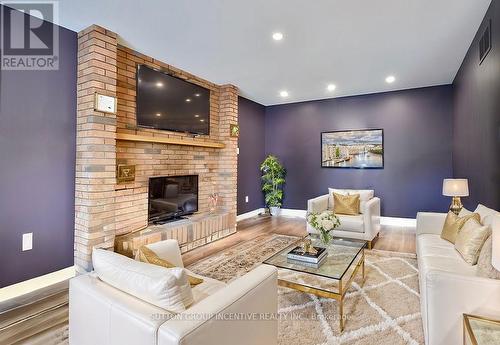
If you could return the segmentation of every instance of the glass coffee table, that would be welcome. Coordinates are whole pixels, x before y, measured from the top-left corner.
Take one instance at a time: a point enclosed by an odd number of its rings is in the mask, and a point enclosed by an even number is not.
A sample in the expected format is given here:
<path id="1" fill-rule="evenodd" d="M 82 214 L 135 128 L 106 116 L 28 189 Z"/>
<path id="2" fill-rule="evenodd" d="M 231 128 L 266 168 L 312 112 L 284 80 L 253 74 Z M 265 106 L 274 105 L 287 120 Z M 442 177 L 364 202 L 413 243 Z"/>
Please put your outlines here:
<path id="1" fill-rule="evenodd" d="M 495 345 L 499 343 L 500 335 L 500 320 L 494 320 L 487 318 L 467 314 L 463 314 L 463 335 L 464 345 Z"/>
<path id="2" fill-rule="evenodd" d="M 299 264 L 295 262 L 290 262 L 287 258 L 288 252 L 300 244 L 305 238 L 299 240 L 295 243 L 277 253 L 263 262 L 278 268 L 280 272 L 278 280 L 278 285 L 321 297 L 334 299 L 338 301 L 340 333 L 344 328 L 344 318 L 343 309 L 344 297 L 361 267 L 363 283 L 365 279 L 365 258 L 364 249 L 367 243 L 366 241 L 358 241 L 335 238 L 327 247 L 315 237 L 309 237 L 312 241 L 314 246 L 321 247 L 326 247 L 328 254 L 320 266 L 316 268 Z"/>

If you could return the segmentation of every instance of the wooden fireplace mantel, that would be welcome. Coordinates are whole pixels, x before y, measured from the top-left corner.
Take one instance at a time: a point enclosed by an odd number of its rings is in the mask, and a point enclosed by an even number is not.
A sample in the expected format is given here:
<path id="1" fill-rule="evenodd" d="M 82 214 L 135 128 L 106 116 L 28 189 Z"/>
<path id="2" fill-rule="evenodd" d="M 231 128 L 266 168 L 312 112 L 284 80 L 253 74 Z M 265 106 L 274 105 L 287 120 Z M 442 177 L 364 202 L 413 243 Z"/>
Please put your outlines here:
<path id="1" fill-rule="evenodd" d="M 220 142 L 214 141 L 201 141 L 193 139 L 174 138 L 153 136 L 148 136 L 132 134 L 120 133 L 116 133 L 116 139 L 118 140 L 140 142 L 147 142 L 164 144 L 168 144 L 190 146 L 203 147 L 221 149 L 225 147 L 225 144 Z"/>

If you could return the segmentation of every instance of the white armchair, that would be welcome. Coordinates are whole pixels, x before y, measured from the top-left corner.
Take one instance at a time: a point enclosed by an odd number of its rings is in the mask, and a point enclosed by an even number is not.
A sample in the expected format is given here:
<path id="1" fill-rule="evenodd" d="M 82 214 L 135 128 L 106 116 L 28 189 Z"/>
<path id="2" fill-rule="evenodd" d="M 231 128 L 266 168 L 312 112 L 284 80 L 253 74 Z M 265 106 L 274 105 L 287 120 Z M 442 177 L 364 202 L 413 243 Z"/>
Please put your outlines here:
<path id="1" fill-rule="evenodd" d="M 360 194 L 360 215 L 344 215 L 338 214 L 340 222 L 340 227 L 332 231 L 332 235 L 336 237 L 364 240 L 368 241 L 368 246 L 371 250 L 373 240 L 379 235 L 380 229 L 380 199 L 374 196 L 374 190 L 336 190 L 330 189 L 330 193 L 308 200 L 307 213 L 314 212 L 318 213 L 329 209 L 333 209 L 333 198 L 331 195 L 333 191 L 343 194 L 347 193 L 352 194 Z M 307 232 L 314 233 L 317 231 L 307 223 Z"/>
<path id="2" fill-rule="evenodd" d="M 134 345 L 138 344 L 163 345 L 193 345 L 197 344 L 216 345 L 240 344 L 245 345 L 262 344 L 277 345 L 278 325 L 276 315 L 278 309 L 277 294 L 277 269 L 271 266 L 262 265 L 228 284 L 206 277 L 201 277 L 204 282 L 191 288 L 195 303 L 179 314 L 172 313 L 144 301 L 137 297 L 124 292 L 99 279 L 95 273 L 91 273 L 79 276 L 70 280 L 69 303 L 69 311 L 70 345 Z M 176 240 L 168 240 L 148 245 L 158 256 L 182 267 L 182 260 Z M 263 318 L 267 314 L 268 319 Z"/>

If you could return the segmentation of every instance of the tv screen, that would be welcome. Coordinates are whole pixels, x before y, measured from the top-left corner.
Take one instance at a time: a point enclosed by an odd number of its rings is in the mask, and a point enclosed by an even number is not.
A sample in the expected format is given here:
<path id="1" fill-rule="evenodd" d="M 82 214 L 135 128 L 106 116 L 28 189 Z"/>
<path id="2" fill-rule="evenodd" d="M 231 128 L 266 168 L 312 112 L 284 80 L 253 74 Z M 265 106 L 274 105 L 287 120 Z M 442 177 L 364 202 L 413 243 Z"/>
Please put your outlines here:
<path id="1" fill-rule="evenodd" d="M 198 175 L 187 175 L 185 176 L 151 177 L 149 181 L 149 222 L 159 222 L 191 214 L 198 211 Z"/>
<path id="2" fill-rule="evenodd" d="M 210 90 L 164 73 L 144 65 L 138 65 L 137 76 L 137 126 L 143 127 L 174 131 L 184 132 L 209 135 L 210 111 Z"/>

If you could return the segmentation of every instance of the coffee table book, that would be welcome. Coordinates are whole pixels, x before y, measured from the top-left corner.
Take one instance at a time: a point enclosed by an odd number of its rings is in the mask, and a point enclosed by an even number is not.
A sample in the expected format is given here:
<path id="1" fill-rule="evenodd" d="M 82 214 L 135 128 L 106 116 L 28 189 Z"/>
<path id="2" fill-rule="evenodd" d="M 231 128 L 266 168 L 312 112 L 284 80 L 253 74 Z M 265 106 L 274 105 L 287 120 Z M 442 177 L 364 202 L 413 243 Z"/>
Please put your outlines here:
<path id="1" fill-rule="evenodd" d="M 314 264 L 318 264 L 327 254 L 327 249 L 319 247 L 314 247 L 316 253 L 314 254 L 306 252 L 305 254 L 301 246 L 298 246 L 293 249 L 287 254 L 287 258 L 294 261 L 305 262 Z"/>
<path id="2" fill-rule="evenodd" d="M 318 263 L 312 263 L 305 261 L 294 260 L 292 259 L 287 258 L 287 262 L 291 264 L 295 264 L 300 265 L 307 267 L 314 268 L 318 268 L 322 265 L 325 260 L 327 256 L 325 254 L 319 261 Z"/>

